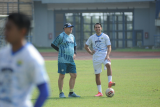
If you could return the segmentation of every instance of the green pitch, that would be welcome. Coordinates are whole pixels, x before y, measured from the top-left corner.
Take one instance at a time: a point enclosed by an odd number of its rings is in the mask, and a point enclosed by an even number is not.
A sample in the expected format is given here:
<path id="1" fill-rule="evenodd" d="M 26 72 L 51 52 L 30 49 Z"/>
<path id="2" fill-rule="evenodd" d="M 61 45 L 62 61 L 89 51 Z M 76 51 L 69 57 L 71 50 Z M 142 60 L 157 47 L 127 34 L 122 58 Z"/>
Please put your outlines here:
<path id="1" fill-rule="evenodd" d="M 112 107 L 160 107 L 160 59 L 121 59 L 117 60 L 112 60 L 113 81 L 116 82 L 116 86 L 112 88 L 115 90 L 115 94 L 116 95 L 111 98 L 106 97 L 105 95 L 105 91 L 107 88 L 108 80 L 106 71 L 103 70 L 101 74 L 102 89 L 104 96 L 102 97 L 94 97 L 95 94 L 97 94 L 97 90 L 93 68 L 91 60 L 82 60 L 76 61 L 77 69 L 78 74 L 76 82 L 75 89 L 74 89 L 77 94 L 81 96 L 80 98 L 67 98 L 61 99 L 57 96 L 59 95 L 57 80 L 58 81 L 57 65 L 57 61 L 46 61 L 46 66 L 48 74 L 50 78 L 50 88 L 51 94 L 44 106 L 45 107 L 107 107 L 105 106 Z M 63 90 L 66 96 L 68 96 L 69 86 L 68 87 L 69 79 L 69 75 L 67 74 L 64 80 L 64 88 Z M 32 100 L 34 103 L 37 96 L 38 91 L 36 89 L 33 94 Z"/>

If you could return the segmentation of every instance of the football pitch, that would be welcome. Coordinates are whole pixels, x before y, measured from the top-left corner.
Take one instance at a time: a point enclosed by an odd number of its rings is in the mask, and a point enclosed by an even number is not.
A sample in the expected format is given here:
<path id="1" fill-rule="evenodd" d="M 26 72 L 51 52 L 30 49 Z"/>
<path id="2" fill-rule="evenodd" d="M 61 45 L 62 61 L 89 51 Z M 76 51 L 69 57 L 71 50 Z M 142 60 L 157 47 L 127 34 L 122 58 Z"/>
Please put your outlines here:
<path id="1" fill-rule="evenodd" d="M 77 94 L 81 96 L 80 98 L 66 98 L 60 99 L 59 97 L 58 84 L 57 61 L 46 61 L 46 67 L 50 80 L 50 96 L 47 100 L 44 105 L 44 107 L 108 107 L 160 107 L 160 59 L 112 59 L 112 68 L 113 82 L 116 82 L 116 86 L 112 88 L 115 90 L 115 95 L 111 98 L 106 97 L 105 95 L 105 91 L 107 88 L 108 83 L 107 72 L 103 70 L 101 74 L 102 89 L 103 93 L 103 97 L 94 97 L 94 95 L 98 93 L 97 88 L 95 81 L 95 77 L 93 69 L 92 61 L 90 60 L 76 60 L 77 73 L 77 77 L 75 86 L 74 90 Z M 68 96 L 69 90 L 69 74 L 66 74 L 64 81 L 64 86 L 63 90 L 66 96 Z M 38 91 L 36 88 L 33 93 L 32 99 L 33 103 L 35 102 L 37 97 Z"/>

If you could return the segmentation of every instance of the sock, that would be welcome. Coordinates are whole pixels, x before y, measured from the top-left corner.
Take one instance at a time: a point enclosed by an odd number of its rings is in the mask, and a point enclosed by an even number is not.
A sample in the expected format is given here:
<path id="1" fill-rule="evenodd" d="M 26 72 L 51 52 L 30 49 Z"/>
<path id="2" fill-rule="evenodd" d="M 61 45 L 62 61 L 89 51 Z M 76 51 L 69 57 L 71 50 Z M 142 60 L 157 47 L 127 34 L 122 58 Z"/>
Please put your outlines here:
<path id="1" fill-rule="evenodd" d="M 111 80 L 112 82 L 112 76 L 110 76 L 112 75 L 108 76 L 108 84 Z"/>
<path id="2" fill-rule="evenodd" d="M 102 92 L 102 90 L 101 85 L 97 85 L 98 90 L 101 94 Z"/>
<path id="3" fill-rule="evenodd" d="M 61 91 L 63 90 L 59 90 L 59 93 L 63 92 Z"/>
<path id="4" fill-rule="evenodd" d="M 69 94 L 73 94 L 73 89 L 70 89 L 70 90 Z"/>

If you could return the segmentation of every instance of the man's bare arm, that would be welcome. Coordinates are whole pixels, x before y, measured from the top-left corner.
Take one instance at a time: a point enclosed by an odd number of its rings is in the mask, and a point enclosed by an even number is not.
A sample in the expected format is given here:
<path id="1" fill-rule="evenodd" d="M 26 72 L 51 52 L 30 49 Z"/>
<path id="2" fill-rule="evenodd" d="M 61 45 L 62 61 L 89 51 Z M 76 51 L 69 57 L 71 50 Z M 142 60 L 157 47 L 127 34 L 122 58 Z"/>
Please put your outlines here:
<path id="1" fill-rule="evenodd" d="M 88 45 L 84 44 L 86 45 L 84 47 L 87 52 L 92 55 L 96 52 L 95 51 L 91 51 Z"/>
<path id="2" fill-rule="evenodd" d="M 108 48 L 107 53 L 105 60 L 107 59 L 107 60 L 111 61 L 109 57 L 109 56 L 111 52 L 111 45 L 108 45 L 107 48 Z"/>
<path id="3" fill-rule="evenodd" d="M 107 48 L 108 48 L 107 53 L 108 58 L 111 52 L 111 45 L 108 45 Z"/>

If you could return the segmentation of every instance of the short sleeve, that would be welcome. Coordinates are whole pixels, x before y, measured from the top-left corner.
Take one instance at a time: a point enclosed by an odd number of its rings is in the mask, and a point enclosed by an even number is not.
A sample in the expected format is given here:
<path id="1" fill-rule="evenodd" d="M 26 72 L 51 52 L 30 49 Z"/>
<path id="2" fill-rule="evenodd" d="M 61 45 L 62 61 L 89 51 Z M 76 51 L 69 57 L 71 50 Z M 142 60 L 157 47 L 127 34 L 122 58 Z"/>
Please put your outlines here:
<path id="1" fill-rule="evenodd" d="M 107 36 L 106 39 L 106 46 L 111 45 L 110 39 L 108 35 L 105 36 Z"/>
<path id="2" fill-rule="evenodd" d="M 77 46 L 76 41 L 74 36 L 74 46 Z"/>
<path id="3" fill-rule="evenodd" d="M 86 43 L 86 45 L 90 46 L 92 41 L 91 42 L 91 38 L 90 36 Z"/>
<path id="4" fill-rule="evenodd" d="M 51 43 L 54 44 L 56 46 L 57 46 L 62 42 L 63 38 L 62 39 L 62 34 L 60 34 L 60 35 L 56 37 L 56 39 Z"/>
<path id="5" fill-rule="evenodd" d="M 32 65 L 32 69 L 33 68 L 31 72 L 32 72 L 32 80 L 35 85 L 38 85 L 48 82 L 48 77 L 45 67 L 44 61 L 33 61 Z"/>

